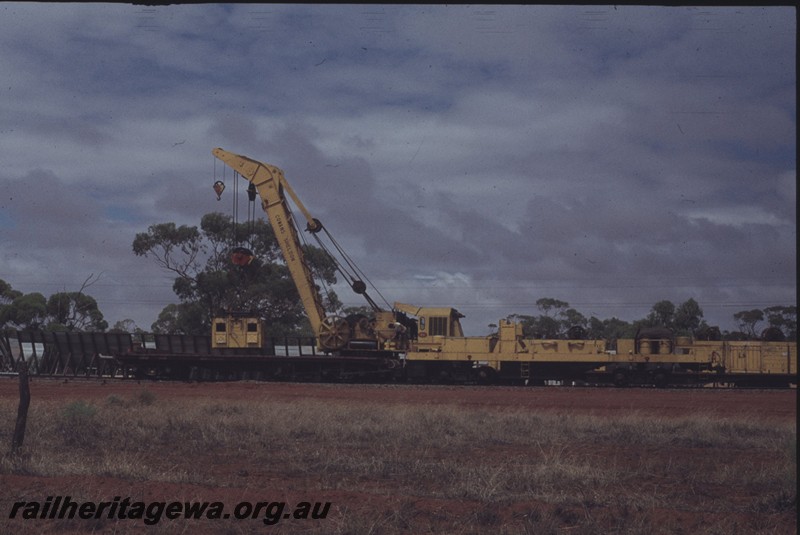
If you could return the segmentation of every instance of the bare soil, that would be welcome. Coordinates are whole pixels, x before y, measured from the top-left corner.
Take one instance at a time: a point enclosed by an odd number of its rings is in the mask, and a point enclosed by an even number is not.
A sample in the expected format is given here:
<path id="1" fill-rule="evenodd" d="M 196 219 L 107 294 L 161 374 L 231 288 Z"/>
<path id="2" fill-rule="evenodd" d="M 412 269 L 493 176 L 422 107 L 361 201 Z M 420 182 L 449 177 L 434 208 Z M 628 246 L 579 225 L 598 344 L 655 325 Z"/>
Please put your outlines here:
<path id="1" fill-rule="evenodd" d="M 135 395 L 145 388 L 161 399 L 205 398 L 231 400 L 263 399 L 289 401 L 296 399 L 344 400 L 386 404 L 433 404 L 504 409 L 528 409 L 540 411 L 572 411 L 603 416 L 634 412 L 664 417 L 700 414 L 727 417 L 753 416 L 763 419 L 795 420 L 797 412 L 797 389 L 779 390 L 700 388 L 671 389 L 594 387 L 528 387 L 408 385 L 356 385 L 250 382 L 196 383 L 131 381 L 101 381 L 77 379 L 48 379 L 32 378 L 31 383 L 32 400 L 99 400 L 114 394 L 122 397 Z M 18 384 L 15 378 L 0 378 L 0 398 L 18 398 Z"/>
<path id="2" fill-rule="evenodd" d="M 286 520 L 270 527 L 259 520 L 206 522 L 166 519 L 146 530 L 153 533 L 419 533 L 421 525 L 429 533 L 589 533 L 602 531 L 620 533 L 797 533 L 796 501 L 781 508 L 750 495 L 750 491 L 689 479 L 685 487 L 656 473 L 624 485 L 664 496 L 675 495 L 677 505 L 620 499 L 619 506 L 608 506 L 608 497 L 577 496 L 566 505 L 537 500 L 490 502 L 474 499 L 436 498 L 429 488 L 408 494 L 381 480 L 361 481 L 357 486 L 323 484 L 311 474 L 254 465 L 246 458 L 209 452 L 193 458 L 169 460 L 177 466 L 205 467 L 210 484 L 134 480 L 101 475 L 46 477 L 21 473 L 0 473 L 0 528 L 15 533 L 139 533 L 131 524 L 109 520 L 7 520 L 14 501 L 44 500 L 49 496 L 71 496 L 108 502 L 119 496 L 144 501 L 219 501 L 229 508 L 241 501 L 332 502 L 326 520 Z M 34 378 L 31 383 L 32 403 L 107 400 L 110 395 L 132 399 L 145 388 L 161 403 L 171 400 L 226 400 L 244 403 L 251 400 L 346 402 L 367 406 L 396 405 L 450 406 L 465 410 L 514 411 L 588 415 L 611 420 L 632 415 L 657 418 L 679 418 L 694 414 L 723 419 L 752 419 L 784 425 L 797 419 L 797 390 L 778 390 L 611 388 L 292 384 L 243 382 L 209 383 L 61 380 Z M 631 446 L 612 449 L 585 443 L 570 445 L 570 454 L 582 454 L 601 463 L 666 465 L 679 456 L 699 466 L 717 461 L 718 453 L 708 448 Z M 500 445 L 487 451 L 451 452 L 468 465 L 485 465 L 513 452 Z M 759 461 L 757 451 L 726 452 L 729 466 L 745 468 Z M 0 378 L 0 400 L 17 400 L 19 386 L 15 378 Z M 726 503 L 728 507 L 708 508 L 688 506 L 687 494 L 695 495 L 698 503 Z M 0 414 L 0 426 L 13 426 L 12 414 Z M 0 453 L 6 453 L 8 444 L 0 444 Z M 663 489 L 664 480 L 675 487 Z M 620 497 L 630 491 L 619 488 Z"/>

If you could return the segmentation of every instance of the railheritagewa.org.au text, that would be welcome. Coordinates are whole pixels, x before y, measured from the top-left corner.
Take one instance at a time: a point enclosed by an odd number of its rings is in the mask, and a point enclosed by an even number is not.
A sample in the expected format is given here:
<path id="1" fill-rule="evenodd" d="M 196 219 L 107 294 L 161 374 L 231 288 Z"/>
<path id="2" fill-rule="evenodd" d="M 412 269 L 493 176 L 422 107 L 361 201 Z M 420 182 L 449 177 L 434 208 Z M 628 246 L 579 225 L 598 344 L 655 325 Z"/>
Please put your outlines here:
<path id="1" fill-rule="evenodd" d="M 155 525 L 165 521 L 190 520 L 251 520 L 260 521 L 267 525 L 274 525 L 284 520 L 325 520 L 330 510 L 331 502 L 299 502 L 293 505 L 280 501 L 239 502 L 232 507 L 218 501 L 157 501 L 145 502 L 117 496 L 110 501 L 77 501 L 68 496 L 48 496 L 44 501 L 15 501 L 11 506 L 8 518 L 29 520 L 98 519 L 139 521 L 147 525 Z"/>

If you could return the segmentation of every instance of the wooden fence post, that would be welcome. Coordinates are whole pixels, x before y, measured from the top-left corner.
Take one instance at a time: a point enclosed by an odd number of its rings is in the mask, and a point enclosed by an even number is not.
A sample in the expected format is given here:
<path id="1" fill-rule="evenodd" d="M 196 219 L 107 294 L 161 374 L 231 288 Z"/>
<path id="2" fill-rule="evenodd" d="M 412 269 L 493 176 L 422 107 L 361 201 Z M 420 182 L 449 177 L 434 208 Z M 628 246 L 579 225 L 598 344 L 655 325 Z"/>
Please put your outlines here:
<path id="1" fill-rule="evenodd" d="M 12 439 L 11 452 L 14 455 L 23 444 L 26 427 L 28 409 L 30 402 L 30 395 L 28 369 L 27 363 L 23 360 L 20 364 L 18 373 L 20 398 L 15 428 Z"/>

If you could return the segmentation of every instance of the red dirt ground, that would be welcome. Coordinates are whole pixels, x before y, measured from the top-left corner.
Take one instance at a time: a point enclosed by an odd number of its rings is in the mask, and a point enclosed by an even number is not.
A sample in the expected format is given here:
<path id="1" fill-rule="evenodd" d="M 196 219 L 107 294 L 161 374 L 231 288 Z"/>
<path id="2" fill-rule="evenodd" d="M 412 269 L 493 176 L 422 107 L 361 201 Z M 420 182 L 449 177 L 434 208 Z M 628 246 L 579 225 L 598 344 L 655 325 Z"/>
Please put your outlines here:
<path id="1" fill-rule="evenodd" d="M 763 390 L 696 388 L 689 389 L 546 387 L 498 387 L 391 385 L 341 385 L 297 383 L 239 382 L 213 383 L 185 383 L 122 381 L 95 381 L 76 379 L 31 379 L 33 400 L 102 400 L 113 394 L 122 397 L 134 397 L 145 387 L 159 399 L 207 397 L 214 399 L 237 400 L 265 399 L 283 401 L 298 399 L 363 401 L 367 403 L 400 404 L 437 404 L 509 409 L 553 410 L 605 415 L 633 412 L 661 416 L 684 416 L 688 414 L 702 414 L 723 417 L 743 417 L 749 415 L 762 419 L 796 420 L 797 411 L 797 390 Z M 18 398 L 18 384 L 15 378 L 1 378 L 0 383 L 0 399 Z"/>
<path id="2" fill-rule="evenodd" d="M 362 401 L 366 404 L 407 404 L 452 405 L 499 410 L 551 411 L 588 414 L 609 418 L 631 414 L 676 417 L 698 414 L 727 418 L 755 418 L 783 423 L 797 420 L 797 390 L 729 390 L 708 388 L 663 390 L 649 388 L 489 387 L 388 385 L 337 385 L 239 382 L 223 383 L 175 383 L 120 381 L 51 380 L 34 378 L 31 383 L 32 400 L 102 400 L 111 395 L 132 399 L 146 387 L 160 401 L 171 399 L 268 400 L 287 401 L 304 399 Z M 375 511 L 372 533 L 382 533 L 380 519 L 405 514 L 416 521 L 422 518 L 436 533 L 497 533 L 504 523 L 538 511 L 562 519 L 558 532 L 570 532 L 570 523 L 580 524 L 583 512 L 562 510 L 549 504 L 509 504 L 493 511 L 482 511 L 480 503 L 450 500 L 420 499 L 389 494 L 383 486 L 373 493 L 368 486 L 361 491 L 315 490 L 315 482 L 288 476 L 280 480 L 265 476 L 253 482 L 253 470 L 244 459 L 241 467 L 229 466 L 217 467 L 228 474 L 228 483 L 223 487 L 127 480 L 107 477 L 50 477 L 0 474 L 0 519 L 7 518 L 11 505 L 8 498 L 34 500 L 91 488 L 91 494 L 110 500 L 115 496 L 128 496 L 138 500 L 211 500 L 233 505 L 241 501 L 281 500 L 293 503 L 304 500 L 330 501 L 335 505 L 329 516 L 339 518 L 348 511 Z M 740 522 L 731 524 L 729 514 L 672 510 L 624 511 L 628 514 L 646 514 L 649 522 L 664 522 L 662 533 L 694 533 L 698 527 L 707 533 L 717 520 L 741 527 L 740 534 L 762 524 L 764 533 L 797 533 L 793 511 L 753 517 L 757 512 L 742 511 Z M 259 522 L 219 522 L 207 532 L 202 524 L 176 521 L 155 526 L 147 532 L 163 533 L 190 532 L 261 533 L 319 531 L 308 522 L 281 523 L 277 526 L 265 526 Z M 55 521 L 12 522 L 11 528 L 21 533 L 106 533 L 119 529 L 114 524 L 90 521 L 61 524 Z M 18 384 L 15 378 L 0 378 L 0 399 L 18 399 Z M 622 461 L 660 452 L 628 450 L 620 453 Z M 593 511 L 594 516 L 613 515 L 604 521 L 614 527 L 619 511 Z M 329 532 L 359 533 L 361 529 L 340 530 L 342 524 L 332 519 Z M 749 463 L 752 453 L 744 451 L 736 462 Z M 734 489 L 729 489 L 731 502 L 744 498 Z M 699 487 L 692 492 L 721 492 Z M 463 523 L 453 525 L 453 518 L 464 518 Z M 371 523 L 364 523 L 365 534 Z"/>
<path id="3" fill-rule="evenodd" d="M 116 381 L 101 382 L 76 379 L 57 380 L 49 379 L 31 379 L 31 398 L 36 399 L 88 400 L 105 398 L 112 394 L 124 397 L 133 397 L 146 387 L 160 399 L 205 397 L 231 400 L 252 399 L 262 394 L 273 400 L 311 399 L 322 400 L 362 400 L 366 403 L 399 403 L 460 405 L 472 407 L 566 411 L 602 415 L 615 415 L 633 412 L 658 416 L 684 416 L 688 414 L 701 414 L 725 417 L 750 415 L 762 419 L 795 420 L 797 416 L 797 390 L 761 390 L 698 388 L 684 389 L 628 388 L 514 387 L 426 386 L 396 385 L 343 385 L 291 383 L 238 382 L 218 383 L 187 383 Z M 2 378 L 0 382 L 0 398 L 19 398 L 17 379 Z"/>

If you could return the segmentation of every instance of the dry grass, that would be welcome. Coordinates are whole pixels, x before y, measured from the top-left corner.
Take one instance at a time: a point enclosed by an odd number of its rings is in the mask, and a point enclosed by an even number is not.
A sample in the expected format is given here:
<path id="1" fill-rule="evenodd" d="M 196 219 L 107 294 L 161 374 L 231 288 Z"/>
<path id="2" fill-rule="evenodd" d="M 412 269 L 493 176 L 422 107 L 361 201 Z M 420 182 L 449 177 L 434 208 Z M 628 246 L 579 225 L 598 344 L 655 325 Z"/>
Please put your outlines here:
<path id="1" fill-rule="evenodd" d="M 781 533 L 781 520 L 796 513 L 796 442 L 794 425 L 690 416 L 682 419 L 655 419 L 631 413 L 614 419 L 581 415 L 477 410 L 448 406 L 363 406 L 348 402 L 267 402 L 161 401 L 145 390 L 130 400 L 111 395 L 103 403 L 33 403 L 22 455 L 0 457 L 0 473 L 39 476 L 104 476 L 125 481 L 155 481 L 217 486 L 259 488 L 263 481 L 287 480 L 311 498 L 333 490 L 378 496 L 385 503 L 380 512 L 354 504 L 337 504 L 329 522 L 302 526 L 306 533 L 564 533 L 594 533 L 610 530 L 617 533 L 680 533 L 682 515 L 698 514 L 703 519 L 691 531 L 703 533 Z M 9 444 L 13 421 L 6 417 L 0 424 L 0 444 Z M 467 504 L 457 512 L 429 505 L 437 502 Z M 298 529 L 282 523 L 271 530 L 279 534 Z M 14 415 L 14 405 L 4 401 L 0 414 Z M 14 498 L 7 489 L 0 493 L 4 505 Z M 228 526 L 232 533 L 247 532 L 245 525 Z M 744 511 L 750 520 L 739 520 Z"/>

